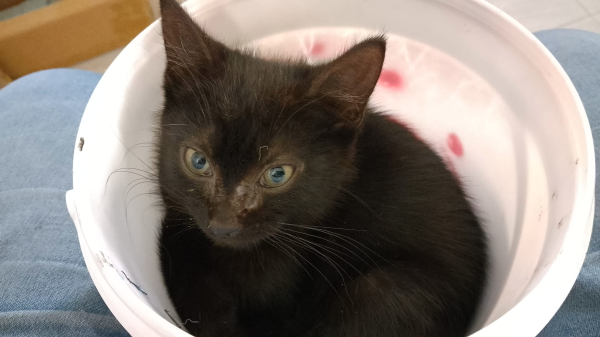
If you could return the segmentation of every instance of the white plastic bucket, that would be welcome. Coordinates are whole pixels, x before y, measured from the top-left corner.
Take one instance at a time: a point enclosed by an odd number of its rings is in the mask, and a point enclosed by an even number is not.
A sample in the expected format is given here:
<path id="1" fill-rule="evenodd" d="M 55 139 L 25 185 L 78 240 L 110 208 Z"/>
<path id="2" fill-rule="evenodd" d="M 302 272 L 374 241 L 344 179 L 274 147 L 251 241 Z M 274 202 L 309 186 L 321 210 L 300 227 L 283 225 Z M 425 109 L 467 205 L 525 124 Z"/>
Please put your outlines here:
<path id="1" fill-rule="evenodd" d="M 404 37 L 423 50 L 436 51 L 442 59 L 477 80 L 479 90 L 462 92 L 457 103 L 456 97 L 422 92 L 394 102 L 386 102 L 385 95 L 375 92 L 374 100 L 395 110 L 444 156 L 445 146 L 456 140 L 444 137 L 458 129 L 462 140 L 460 158 L 449 158 L 449 162 L 461 177 L 484 222 L 491 243 L 492 267 L 490 280 L 475 328 L 473 336 L 534 336 L 544 327 L 561 305 L 578 275 L 589 243 L 592 225 L 595 170 L 593 144 L 587 117 L 574 87 L 555 59 L 528 31 L 502 12 L 481 0 L 380 0 L 375 3 L 359 0 L 204 0 L 187 2 L 184 7 L 210 32 L 227 43 L 242 43 L 288 31 L 318 27 L 348 27 L 386 32 Z M 138 178 L 153 170 L 151 162 L 153 134 L 151 129 L 154 115 L 162 105 L 161 79 L 165 61 L 159 22 L 155 22 L 129 44 L 106 72 L 92 95 L 81 122 L 76 142 L 74 161 L 74 190 L 67 192 L 67 203 L 77 228 L 84 257 L 93 280 L 106 303 L 123 326 L 134 336 L 188 336 L 175 325 L 183 325 L 175 313 L 163 285 L 157 252 L 157 235 L 162 214 L 158 199 L 149 193 L 155 184 Z M 473 113 L 475 107 L 486 100 L 495 101 L 479 114 Z M 428 62 L 427 67 L 441 73 L 448 68 Z M 407 50 L 405 64 L 412 65 L 413 55 Z M 448 118 L 442 113 L 455 113 L 458 117 Z"/>

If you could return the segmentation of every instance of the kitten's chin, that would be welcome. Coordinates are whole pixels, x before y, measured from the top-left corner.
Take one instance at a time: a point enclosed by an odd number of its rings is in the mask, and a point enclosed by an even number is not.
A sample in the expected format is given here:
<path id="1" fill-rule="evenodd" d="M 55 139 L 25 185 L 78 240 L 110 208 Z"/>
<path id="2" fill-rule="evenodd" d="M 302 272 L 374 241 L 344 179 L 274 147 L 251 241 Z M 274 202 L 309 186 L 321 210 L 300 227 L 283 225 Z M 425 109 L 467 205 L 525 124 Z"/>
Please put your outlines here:
<path id="1" fill-rule="evenodd" d="M 237 241 L 233 240 L 224 239 L 220 239 L 218 240 L 213 240 L 216 246 L 223 248 L 228 248 L 238 250 L 249 250 L 257 246 L 260 242 L 260 241 L 256 243 L 242 242 Z"/>
<path id="2" fill-rule="evenodd" d="M 213 235 L 206 233 L 207 236 L 213 241 L 215 245 L 219 247 L 240 250 L 249 250 L 254 248 L 261 244 L 266 238 L 266 236 L 259 235 L 251 237 L 242 237 L 222 238 L 218 238 Z"/>

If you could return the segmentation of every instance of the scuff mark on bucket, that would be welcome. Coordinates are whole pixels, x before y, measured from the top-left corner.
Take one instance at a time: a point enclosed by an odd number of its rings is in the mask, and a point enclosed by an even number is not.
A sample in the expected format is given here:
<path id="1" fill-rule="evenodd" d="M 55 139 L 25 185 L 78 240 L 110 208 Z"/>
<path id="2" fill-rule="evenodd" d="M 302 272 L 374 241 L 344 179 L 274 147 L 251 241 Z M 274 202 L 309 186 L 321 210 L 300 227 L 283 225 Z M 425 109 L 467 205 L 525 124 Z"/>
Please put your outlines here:
<path id="1" fill-rule="evenodd" d="M 138 285 L 131 281 L 127 275 L 121 269 L 121 272 L 129 282 L 131 284 L 140 292 L 147 296 L 149 295 L 141 289 Z"/>

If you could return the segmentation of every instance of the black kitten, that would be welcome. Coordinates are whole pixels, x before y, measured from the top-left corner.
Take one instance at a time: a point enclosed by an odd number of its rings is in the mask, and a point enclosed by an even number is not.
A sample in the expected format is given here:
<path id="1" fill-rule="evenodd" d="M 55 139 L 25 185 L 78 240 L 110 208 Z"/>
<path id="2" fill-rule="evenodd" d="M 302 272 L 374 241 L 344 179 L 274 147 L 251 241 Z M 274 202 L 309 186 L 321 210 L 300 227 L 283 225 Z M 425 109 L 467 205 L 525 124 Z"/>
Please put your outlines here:
<path id="1" fill-rule="evenodd" d="M 440 158 L 426 145 L 408 130 L 366 107 L 378 79 L 384 59 L 386 43 L 384 37 L 374 37 L 361 42 L 330 63 L 314 66 L 299 62 L 278 62 L 263 60 L 229 48 L 209 37 L 173 0 L 161 0 L 162 28 L 168 61 L 164 77 L 165 106 L 161 114 L 158 158 L 160 191 L 167 210 L 160 239 L 162 269 L 168 292 L 186 329 L 196 336 L 341 336 L 465 336 L 482 294 L 487 265 L 486 242 L 481 228 L 458 183 Z"/>

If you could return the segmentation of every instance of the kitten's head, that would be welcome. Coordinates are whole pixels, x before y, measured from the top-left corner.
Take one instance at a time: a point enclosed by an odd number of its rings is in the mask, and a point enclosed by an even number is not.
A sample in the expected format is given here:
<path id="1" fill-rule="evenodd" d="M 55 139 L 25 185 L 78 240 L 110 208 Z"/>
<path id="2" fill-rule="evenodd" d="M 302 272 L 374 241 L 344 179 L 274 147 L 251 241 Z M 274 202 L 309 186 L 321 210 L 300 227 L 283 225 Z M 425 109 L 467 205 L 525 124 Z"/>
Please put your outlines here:
<path id="1" fill-rule="evenodd" d="M 230 49 L 210 37 L 172 0 L 161 0 L 163 34 L 167 59 L 164 81 L 165 103 L 160 122 L 160 138 L 158 158 L 161 192 L 167 203 L 193 217 L 198 226 L 219 246 L 250 247 L 285 229 L 302 230 L 299 226 L 316 223 L 335 206 L 336 201 L 356 174 L 354 162 L 356 140 L 360 132 L 367 102 L 380 75 L 385 53 L 385 41 L 383 37 L 370 38 L 356 45 L 338 58 L 327 64 L 312 66 L 299 62 L 277 62 L 258 59 L 246 53 Z"/>

